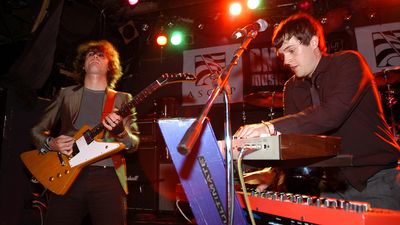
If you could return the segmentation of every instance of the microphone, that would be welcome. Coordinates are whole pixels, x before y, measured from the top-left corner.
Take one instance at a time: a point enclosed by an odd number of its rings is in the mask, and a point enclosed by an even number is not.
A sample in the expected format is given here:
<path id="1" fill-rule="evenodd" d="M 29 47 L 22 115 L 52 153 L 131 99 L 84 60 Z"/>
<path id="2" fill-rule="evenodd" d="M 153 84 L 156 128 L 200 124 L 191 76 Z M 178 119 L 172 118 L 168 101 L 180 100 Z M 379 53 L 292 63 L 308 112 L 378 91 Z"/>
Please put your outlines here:
<path id="1" fill-rule="evenodd" d="M 257 21 L 244 27 L 240 29 L 238 29 L 232 34 L 232 38 L 234 39 L 238 39 L 242 37 L 247 35 L 249 32 L 254 31 L 262 32 L 266 30 L 268 26 L 268 24 L 265 20 L 261 19 L 258 19 Z"/>

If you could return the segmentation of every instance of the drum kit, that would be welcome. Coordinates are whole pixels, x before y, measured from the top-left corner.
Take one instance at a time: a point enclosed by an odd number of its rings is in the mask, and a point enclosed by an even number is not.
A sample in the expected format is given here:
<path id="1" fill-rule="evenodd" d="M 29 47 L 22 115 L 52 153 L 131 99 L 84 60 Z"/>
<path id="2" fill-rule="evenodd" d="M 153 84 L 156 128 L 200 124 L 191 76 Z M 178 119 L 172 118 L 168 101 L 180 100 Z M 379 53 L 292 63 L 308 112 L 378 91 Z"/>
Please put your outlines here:
<path id="1" fill-rule="evenodd" d="M 391 128 L 396 140 L 399 141 L 399 135 L 398 131 L 399 125 L 397 120 L 399 115 L 397 103 L 398 103 L 399 88 L 400 82 L 400 66 L 382 70 L 381 72 L 375 73 L 375 81 L 381 96 L 382 101 L 385 112 L 385 116 Z"/>
<path id="2" fill-rule="evenodd" d="M 264 91 L 262 92 L 258 92 L 249 94 L 244 97 L 244 103 L 254 106 L 259 107 L 266 108 L 268 113 L 267 115 L 270 120 L 274 119 L 276 116 L 276 110 L 279 109 L 283 108 L 283 94 L 282 92 L 272 91 Z M 243 108 L 243 123 L 246 124 L 246 118 L 245 111 Z"/>

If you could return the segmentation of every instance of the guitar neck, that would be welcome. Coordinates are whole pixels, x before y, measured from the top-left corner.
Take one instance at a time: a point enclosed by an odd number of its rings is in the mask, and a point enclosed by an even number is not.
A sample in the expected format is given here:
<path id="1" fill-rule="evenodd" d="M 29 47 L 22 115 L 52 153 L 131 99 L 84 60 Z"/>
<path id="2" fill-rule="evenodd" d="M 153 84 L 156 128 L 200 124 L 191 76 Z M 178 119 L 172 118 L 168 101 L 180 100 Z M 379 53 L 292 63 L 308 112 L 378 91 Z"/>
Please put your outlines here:
<path id="1" fill-rule="evenodd" d="M 119 115 L 123 117 L 125 117 L 131 114 L 131 109 L 135 106 L 141 102 L 161 86 L 161 84 L 156 80 L 143 90 L 136 95 L 132 100 L 122 106 L 117 113 Z"/>
<path id="2" fill-rule="evenodd" d="M 121 107 L 116 113 L 119 115 L 124 118 L 125 117 L 131 114 L 131 109 L 135 106 L 141 102 L 161 86 L 161 84 L 156 80 L 143 90 L 135 96 L 132 100 L 125 104 L 121 106 Z M 84 136 L 87 143 L 89 143 L 93 141 L 96 136 L 102 132 L 105 128 L 102 123 L 100 123 L 90 130 L 86 131 L 83 135 Z"/>

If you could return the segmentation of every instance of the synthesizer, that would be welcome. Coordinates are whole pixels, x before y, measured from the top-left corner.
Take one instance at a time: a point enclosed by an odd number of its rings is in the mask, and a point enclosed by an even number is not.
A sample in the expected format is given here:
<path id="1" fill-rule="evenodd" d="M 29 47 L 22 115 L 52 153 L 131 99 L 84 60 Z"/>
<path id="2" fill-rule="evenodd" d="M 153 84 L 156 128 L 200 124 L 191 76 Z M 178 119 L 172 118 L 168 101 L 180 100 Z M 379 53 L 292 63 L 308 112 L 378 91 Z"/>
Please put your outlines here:
<path id="1" fill-rule="evenodd" d="M 255 221 L 257 225 L 266 224 L 323 224 L 328 225 L 332 224 L 351 225 L 376 225 L 380 224 L 389 225 L 395 225 L 399 224 L 400 218 L 400 212 L 398 211 L 375 208 L 371 208 L 370 203 L 362 202 L 347 201 L 339 199 L 314 197 L 310 196 L 286 193 L 279 193 L 270 191 L 266 192 L 252 192 L 247 194 Z M 242 208 L 245 209 L 244 198 L 243 193 L 237 192 L 237 195 Z"/>
<path id="2" fill-rule="evenodd" d="M 237 159 L 241 150 L 245 149 L 243 160 L 282 160 L 299 159 L 323 157 L 332 157 L 337 155 L 341 149 L 341 139 L 337 137 L 318 135 L 287 134 L 286 134 L 256 138 L 238 139 L 233 139 L 232 144 L 233 158 Z M 224 141 L 219 141 L 219 145 L 221 149 L 225 148 Z"/>

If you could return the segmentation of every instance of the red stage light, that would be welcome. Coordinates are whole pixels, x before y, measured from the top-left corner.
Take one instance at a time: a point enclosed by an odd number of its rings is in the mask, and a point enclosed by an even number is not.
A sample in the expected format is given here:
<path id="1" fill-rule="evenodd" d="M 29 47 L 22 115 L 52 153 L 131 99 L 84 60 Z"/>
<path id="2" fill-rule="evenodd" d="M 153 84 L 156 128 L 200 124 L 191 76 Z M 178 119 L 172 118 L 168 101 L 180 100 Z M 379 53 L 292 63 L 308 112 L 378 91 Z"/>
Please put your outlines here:
<path id="1" fill-rule="evenodd" d="M 168 40 L 169 39 L 165 36 L 167 35 L 161 34 L 157 36 L 156 41 L 159 46 L 165 46 L 167 44 Z"/>
<path id="2" fill-rule="evenodd" d="M 234 16 L 239 16 L 237 15 L 241 14 L 242 10 L 242 5 L 238 2 L 234 2 L 230 4 L 229 9 L 230 14 Z"/>
<path id="3" fill-rule="evenodd" d="M 304 1 L 300 1 L 298 4 L 298 8 L 303 11 L 307 11 L 311 9 L 312 7 L 312 2 L 309 0 L 302 0 Z"/>

